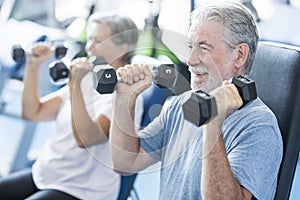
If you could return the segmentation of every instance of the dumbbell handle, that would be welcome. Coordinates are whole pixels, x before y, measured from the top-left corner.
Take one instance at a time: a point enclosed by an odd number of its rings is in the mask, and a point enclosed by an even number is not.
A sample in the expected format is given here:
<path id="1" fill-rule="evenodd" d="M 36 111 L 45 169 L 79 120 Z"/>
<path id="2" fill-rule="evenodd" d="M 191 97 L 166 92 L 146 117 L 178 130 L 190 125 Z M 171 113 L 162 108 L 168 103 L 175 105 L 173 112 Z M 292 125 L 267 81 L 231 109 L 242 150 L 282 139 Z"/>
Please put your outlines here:
<path id="1" fill-rule="evenodd" d="M 19 45 L 13 45 L 12 50 L 12 56 L 15 61 L 20 62 L 24 60 L 25 56 L 25 54 L 30 55 L 34 55 L 32 49 L 24 49 L 21 45 L 17 44 Z M 52 46 L 51 48 L 54 52 L 55 50 L 55 56 L 57 59 L 61 59 L 62 58 L 66 55 L 67 51 L 67 48 L 63 46 L 58 46 L 54 47 Z"/>
<path id="2" fill-rule="evenodd" d="M 147 64 L 149 67 L 152 73 L 153 77 L 156 77 L 158 73 L 158 70 L 161 65 L 157 64 Z M 170 74 L 174 73 L 174 70 L 169 68 L 167 69 L 165 69 L 166 74 Z M 117 74 L 117 78 L 118 82 L 122 82 L 122 78 Z"/>
<path id="3" fill-rule="evenodd" d="M 12 50 L 12 57 L 16 62 L 20 62 L 24 60 L 25 56 L 25 54 L 30 55 L 32 55 L 32 53 L 31 49 L 25 50 L 24 47 L 23 49 L 21 45 L 13 45 Z"/>
<path id="4" fill-rule="evenodd" d="M 116 74 L 116 72 L 112 66 L 108 65 L 98 65 L 93 68 L 94 74 L 93 78 L 94 80 L 94 86 L 97 91 L 102 94 L 111 93 L 113 92 L 115 87 L 116 83 L 122 81 L 120 77 Z M 176 72 L 173 64 L 163 64 L 159 65 L 153 64 L 148 64 L 150 67 L 153 74 L 153 81 L 157 86 L 165 88 L 172 88 L 177 77 L 177 73 Z"/>

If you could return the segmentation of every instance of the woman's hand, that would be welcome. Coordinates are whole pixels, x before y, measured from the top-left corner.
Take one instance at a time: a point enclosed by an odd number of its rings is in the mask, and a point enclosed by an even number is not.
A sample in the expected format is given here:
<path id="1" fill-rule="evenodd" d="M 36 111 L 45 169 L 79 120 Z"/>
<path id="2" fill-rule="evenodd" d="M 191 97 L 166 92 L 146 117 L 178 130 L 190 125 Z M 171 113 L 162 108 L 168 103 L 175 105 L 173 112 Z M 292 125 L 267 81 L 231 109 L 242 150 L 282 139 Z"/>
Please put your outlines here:
<path id="1" fill-rule="evenodd" d="M 78 58 L 72 61 L 71 65 L 70 66 L 69 83 L 70 86 L 72 86 L 75 84 L 79 85 L 81 82 L 81 81 L 86 74 L 92 70 L 92 69 L 89 63 L 87 58 L 83 57 L 84 58 Z"/>

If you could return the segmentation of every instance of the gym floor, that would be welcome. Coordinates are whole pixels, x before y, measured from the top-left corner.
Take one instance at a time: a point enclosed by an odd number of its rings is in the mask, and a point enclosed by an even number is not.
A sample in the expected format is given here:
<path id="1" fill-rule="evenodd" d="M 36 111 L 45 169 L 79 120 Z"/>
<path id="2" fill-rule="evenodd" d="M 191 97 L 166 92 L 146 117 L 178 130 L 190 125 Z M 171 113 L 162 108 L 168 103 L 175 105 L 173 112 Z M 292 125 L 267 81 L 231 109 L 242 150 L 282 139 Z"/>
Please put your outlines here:
<path id="1" fill-rule="evenodd" d="M 21 94 L 22 86 L 21 82 L 13 80 L 6 83 L 6 86 L 2 93 L 2 97 L 7 103 L 5 106 L 4 113 L 0 113 L 0 131 L 1 129 L 0 138 L 0 176 L 4 176 L 13 170 L 19 168 L 20 163 L 16 162 L 17 156 L 23 153 L 24 149 L 20 148 L 20 144 L 24 145 L 24 141 L 29 140 L 30 136 L 26 130 L 28 123 L 20 118 L 21 108 Z M 159 170 L 153 170 L 146 170 L 140 173 L 136 179 L 134 187 L 139 199 L 143 200 L 158 199 L 159 187 Z M 26 157 L 31 158 L 35 157 L 39 149 L 41 149 L 46 140 L 49 138 L 54 131 L 54 122 L 44 122 L 36 125 L 36 127 L 31 144 L 29 146 L 29 152 Z M 300 199 L 300 191 L 295 189 L 300 187 L 300 153 L 299 157 L 290 198 L 290 200 L 295 200 Z"/>

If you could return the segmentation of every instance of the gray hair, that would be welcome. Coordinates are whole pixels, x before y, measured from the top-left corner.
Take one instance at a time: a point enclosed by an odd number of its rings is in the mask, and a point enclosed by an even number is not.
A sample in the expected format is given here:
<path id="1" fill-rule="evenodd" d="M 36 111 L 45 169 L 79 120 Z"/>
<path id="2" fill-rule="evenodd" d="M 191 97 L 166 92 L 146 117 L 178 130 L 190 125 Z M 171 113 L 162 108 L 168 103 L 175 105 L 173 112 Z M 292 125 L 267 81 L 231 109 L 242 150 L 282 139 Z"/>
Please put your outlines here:
<path id="1" fill-rule="evenodd" d="M 250 11 L 246 7 L 239 3 L 235 2 L 228 2 L 213 2 L 201 5 L 193 11 L 191 15 L 191 19 L 192 25 L 196 25 L 202 21 L 213 20 L 220 21 L 223 25 L 224 28 L 223 37 L 224 42 L 226 43 L 229 49 L 232 49 L 239 44 L 243 43 L 247 43 L 249 47 L 249 52 L 248 57 L 243 69 L 245 74 L 247 74 L 250 72 L 253 62 L 259 39 L 258 32 L 255 21 Z"/>
<path id="2" fill-rule="evenodd" d="M 139 36 L 139 31 L 136 25 L 132 19 L 128 17 L 122 16 L 115 14 L 109 14 L 93 13 L 95 14 L 91 15 L 88 22 L 90 23 L 94 22 L 95 23 L 104 24 L 109 26 L 111 30 L 111 36 L 113 37 L 109 38 L 117 45 L 128 44 L 129 48 L 129 52 L 125 55 L 124 59 L 126 63 L 129 63 L 131 59 L 134 54 L 134 50 L 136 49 L 137 43 Z"/>

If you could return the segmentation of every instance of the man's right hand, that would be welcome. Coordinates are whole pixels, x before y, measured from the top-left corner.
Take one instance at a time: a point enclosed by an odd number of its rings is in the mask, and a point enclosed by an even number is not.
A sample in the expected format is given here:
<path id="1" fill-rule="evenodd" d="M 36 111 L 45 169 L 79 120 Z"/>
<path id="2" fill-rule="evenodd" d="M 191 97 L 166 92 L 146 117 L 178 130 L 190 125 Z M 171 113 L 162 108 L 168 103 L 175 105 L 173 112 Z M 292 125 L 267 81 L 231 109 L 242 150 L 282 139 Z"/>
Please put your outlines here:
<path id="1" fill-rule="evenodd" d="M 213 119 L 212 119 L 210 123 L 218 124 L 220 128 L 221 127 L 226 118 L 239 108 L 242 106 L 243 102 L 241 98 L 235 85 L 226 80 L 225 82 L 224 80 L 222 86 L 219 87 L 214 90 L 209 94 L 213 95 L 216 99 L 217 107 L 218 111 L 218 115 Z"/>
<path id="2" fill-rule="evenodd" d="M 131 65 L 127 65 L 123 67 L 118 68 L 117 70 L 117 74 L 121 77 L 122 80 L 123 81 L 117 84 L 117 88 L 116 90 L 118 94 L 125 94 L 134 95 L 134 97 L 136 97 L 149 87 L 151 86 L 152 80 L 152 73 L 148 66 L 149 65 L 142 65 L 135 64 Z"/>

